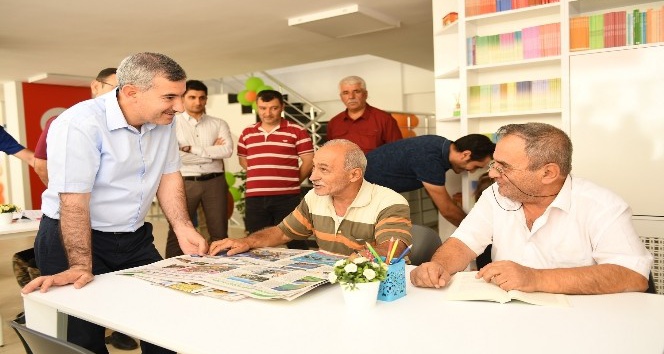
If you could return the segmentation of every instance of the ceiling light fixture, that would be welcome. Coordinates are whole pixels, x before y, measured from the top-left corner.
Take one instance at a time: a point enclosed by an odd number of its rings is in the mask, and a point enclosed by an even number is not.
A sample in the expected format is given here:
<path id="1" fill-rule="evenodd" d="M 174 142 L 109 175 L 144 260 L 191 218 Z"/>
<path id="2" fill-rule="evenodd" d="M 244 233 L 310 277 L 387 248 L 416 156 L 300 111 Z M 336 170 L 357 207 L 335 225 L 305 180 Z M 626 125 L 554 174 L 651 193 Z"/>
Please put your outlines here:
<path id="1" fill-rule="evenodd" d="M 288 19 L 288 25 L 300 28 L 335 38 L 341 38 L 400 27 L 400 21 L 393 19 L 388 16 L 366 7 L 355 4 L 335 9 L 318 12 Z"/>

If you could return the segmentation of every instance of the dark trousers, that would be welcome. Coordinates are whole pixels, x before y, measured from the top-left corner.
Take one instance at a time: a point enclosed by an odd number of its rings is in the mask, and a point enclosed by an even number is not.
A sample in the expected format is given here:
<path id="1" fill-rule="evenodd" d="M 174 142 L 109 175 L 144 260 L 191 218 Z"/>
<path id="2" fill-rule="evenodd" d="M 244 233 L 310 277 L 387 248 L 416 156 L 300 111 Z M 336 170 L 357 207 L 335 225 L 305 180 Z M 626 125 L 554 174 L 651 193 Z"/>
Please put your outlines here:
<path id="1" fill-rule="evenodd" d="M 97 275 L 152 263 L 162 259 L 153 243 L 152 225 L 146 222 L 144 226 L 133 232 L 122 233 L 104 232 L 92 230 L 93 274 Z M 35 240 L 35 253 L 37 264 L 42 275 L 51 275 L 59 273 L 69 268 L 68 262 L 61 239 L 59 220 L 52 219 L 44 215 L 40 223 L 40 227 Z M 69 315 L 67 336 L 68 341 L 86 348 L 98 354 L 108 354 L 105 342 L 105 328 Z M 174 353 L 174 352 L 143 341 L 140 342 L 142 353 L 148 354 L 157 353 Z"/>
<path id="2" fill-rule="evenodd" d="M 224 173 L 219 176 L 205 181 L 199 181 L 185 180 L 184 182 L 188 212 L 191 220 L 195 220 L 198 206 L 202 205 L 208 232 L 210 236 L 209 242 L 226 238 L 228 234 L 227 201 L 228 188 Z M 169 223 L 169 228 L 166 246 L 166 258 L 182 255 L 183 253 L 180 247 L 176 236 L 172 228 Z"/>
<path id="3" fill-rule="evenodd" d="M 247 197 L 245 200 L 246 210 L 245 229 L 249 234 L 271 226 L 277 225 L 299 205 L 300 201 L 300 194 L 282 195 L 254 197 Z M 287 243 L 288 248 L 295 249 L 309 249 L 305 240 L 294 240 Z"/>

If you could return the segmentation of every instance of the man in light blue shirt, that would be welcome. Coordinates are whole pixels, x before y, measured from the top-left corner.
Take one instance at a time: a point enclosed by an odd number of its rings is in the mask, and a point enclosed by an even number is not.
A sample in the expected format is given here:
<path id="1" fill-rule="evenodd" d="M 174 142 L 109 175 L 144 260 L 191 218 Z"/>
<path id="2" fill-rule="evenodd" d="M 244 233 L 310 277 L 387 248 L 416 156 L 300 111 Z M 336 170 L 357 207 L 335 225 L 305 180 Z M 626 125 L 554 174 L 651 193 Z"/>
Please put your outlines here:
<path id="1" fill-rule="evenodd" d="M 162 259 L 153 243 L 152 226 L 145 218 L 155 195 L 177 236 L 180 246 L 185 254 L 204 254 L 207 250 L 206 240 L 194 229 L 187 212 L 183 183 L 179 170 L 181 165 L 173 120 L 175 113 L 183 111 L 182 96 L 185 90 L 186 73 L 176 62 L 162 54 L 150 53 L 139 53 L 124 59 L 117 70 L 119 88 L 95 99 L 82 102 L 62 113 L 52 124 L 47 140 L 49 185 L 42 198 L 42 210 L 44 214 L 35 242 L 36 261 L 42 275 L 24 287 L 23 294 L 39 289 L 46 292 L 50 287 L 71 284 L 78 289 L 93 280 L 94 274 L 100 274 L 152 263 Z M 68 326 L 68 340 L 98 353 L 108 353 L 104 341 L 104 328 L 70 316 Z M 142 353 L 170 353 L 170 351 L 141 341 Z"/>

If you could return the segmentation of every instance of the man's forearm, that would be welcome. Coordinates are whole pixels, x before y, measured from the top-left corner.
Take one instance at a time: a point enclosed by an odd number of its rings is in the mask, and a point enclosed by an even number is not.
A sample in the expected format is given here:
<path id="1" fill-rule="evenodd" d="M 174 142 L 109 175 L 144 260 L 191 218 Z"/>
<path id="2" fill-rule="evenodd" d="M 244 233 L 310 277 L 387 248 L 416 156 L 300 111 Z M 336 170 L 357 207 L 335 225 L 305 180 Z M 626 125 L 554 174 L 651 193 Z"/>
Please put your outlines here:
<path id="1" fill-rule="evenodd" d="M 91 232 L 90 213 L 89 209 L 90 193 L 81 194 L 64 193 L 60 195 L 61 204 L 60 213 L 60 225 L 63 244 L 69 264 L 70 269 L 83 269 L 92 272 L 92 259 Z"/>
<path id="2" fill-rule="evenodd" d="M 177 230 L 183 227 L 194 227 L 189 217 L 184 189 L 184 184 L 180 172 L 175 172 L 166 175 L 162 175 L 157 193 L 157 197 L 161 208 L 164 214 L 176 233 L 177 235 Z"/>
<path id="3" fill-rule="evenodd" d="M 40 158 L 35 158 L 34 163 L 34 169 L 36 173 L 45 186 L 48 186 L 48 179 L 47 162 L 46 160 L 38 159 Z"/>
<path id="4" fill-rule="evenodd" d="M 282 245 L 292 240 L 286 236 L 277 226 L 272 226 L 259 231 L 253 233 L 247 237 L 243 239 L 251 248 L 268 247 L 272 247 Z"/>
<path id="5" fill-rule="evenodd" d="M 543 269 L 536 270 L 536 275 L 537 279 L 534 291 L 553 293 L 574 294 L 601 294 L 627 292 L 642 292 L 646 290 L 648 285 L 648 280 L 638 273 L 622 266 L 611 264 L 592 265 L 591 266 L 571 268 Z"/>
<path id="6" fill-rule="evenodd" d="M 438 248 L 432 257 L 432 261 L 441 264 L 445 270 L 451 274 L 464 270 L 472 260 L 476 257 L 475 253 L 462 242 L 456 238 L 450 237 L 444 242 L 442 246 Z"/>
<path id="7" fill-rule="evenodd" d="M 440 209 L 441 215 L 452 224 L 457 227 L 460 225 L 461 221 L 465 218 L 466 214 L 461 208 L 454 204 L 450 204 Z"/>

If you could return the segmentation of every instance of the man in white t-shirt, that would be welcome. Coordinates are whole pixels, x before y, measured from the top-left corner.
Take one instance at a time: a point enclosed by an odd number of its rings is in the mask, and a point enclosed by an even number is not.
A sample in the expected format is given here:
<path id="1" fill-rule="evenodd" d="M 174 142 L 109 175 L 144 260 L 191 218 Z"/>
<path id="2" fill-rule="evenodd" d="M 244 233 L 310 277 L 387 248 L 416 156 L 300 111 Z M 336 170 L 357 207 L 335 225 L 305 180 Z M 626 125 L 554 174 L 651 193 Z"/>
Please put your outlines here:
<path id="1" fill-rule="evenodd" d="M 516 289 L 520 291 L 574 294 L 599 294 L 646 290 L 653 259 L 638 237 L 631 221 L 631 209 L 619 196 L 584 179 L 570 175 L 572 150 L 571 140 L 562 130 L 543 123 L 508 124 L 498 130 L 499 139 L 488 174 L 497 182 L 485 190 L 477 203 L 455 232 L 435 253 L 431 262 L 425 263 L 413 270 L 410 276 L 412 284 L 421 287 L 444 287 L 449 283 L 451 274 L 464 270 L 489 244 L 493 244 L 492 253 L 493 262 L 479 270 L 477 277 L 496 284 L 506 291 Z"/>

